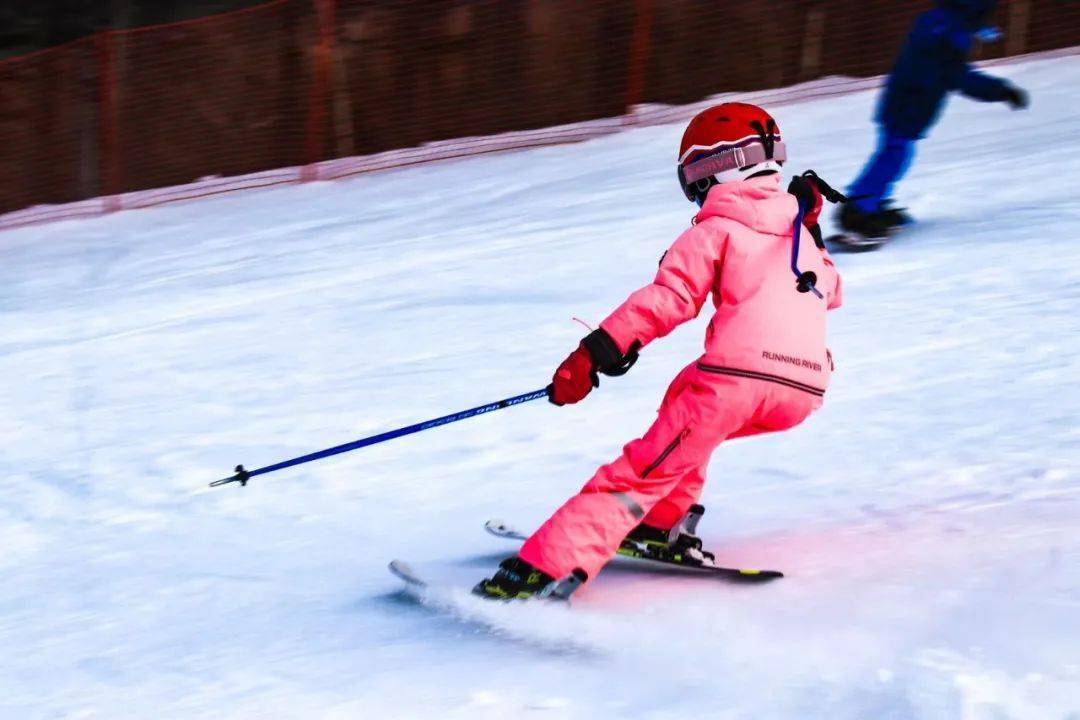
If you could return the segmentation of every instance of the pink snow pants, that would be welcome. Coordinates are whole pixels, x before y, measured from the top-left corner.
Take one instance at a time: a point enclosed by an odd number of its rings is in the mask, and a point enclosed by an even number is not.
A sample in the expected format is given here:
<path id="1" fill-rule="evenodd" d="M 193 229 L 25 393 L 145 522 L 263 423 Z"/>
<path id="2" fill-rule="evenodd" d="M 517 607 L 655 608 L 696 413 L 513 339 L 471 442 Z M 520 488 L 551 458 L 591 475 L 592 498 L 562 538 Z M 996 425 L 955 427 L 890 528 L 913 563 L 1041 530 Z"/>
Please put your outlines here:
<path id="1" fill-rule="evenodd" d="M 823 391 L 779 378 L 757 379 L 722 372 L 726 370 L 696 363 L 685 368 L 669 386 L 656 420 L 642 438 L 629 442 L 618 459 L 599 468 L 593 477 L 525 542 L 519 554 L 523 560 L 556 578 L 563 578 L 576 568 L 584 569 L 591 580 L 614 555 L 624 536 L 640 522 L 667 530 L 677 525 L 702 492 L 708 461 L 715 448 L 726 439 L 788 429 L 800 423 L 822 404 Z"/>

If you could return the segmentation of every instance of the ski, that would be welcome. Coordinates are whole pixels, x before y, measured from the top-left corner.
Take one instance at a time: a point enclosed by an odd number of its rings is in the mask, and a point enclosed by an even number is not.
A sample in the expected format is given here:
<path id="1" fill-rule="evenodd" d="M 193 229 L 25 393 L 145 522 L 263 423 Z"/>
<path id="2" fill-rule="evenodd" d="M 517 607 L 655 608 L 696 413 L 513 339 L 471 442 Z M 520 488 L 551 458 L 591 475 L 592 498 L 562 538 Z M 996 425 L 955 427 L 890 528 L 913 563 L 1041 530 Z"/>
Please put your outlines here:
<path id="1" fill-rule="evenodd" d="M 762 582 L 784 577 L 780 570 L 743 568 L 722 566 L 709 561 L 699 565 L 672 561 L 651 556 L 644 545 L 625 541 L 618 551 L 619 555 L 633 560 L 646 562 L 658 566 L 673 568 L 735 580 L 751 582 Z M 486 521 L 484 528 L 489 534 L 504 539 L 522 542 L 528 538 L 525 534 L 504 521 L 496 519 Z"/>
<path id="2" fill-rule="evenodd" d="M 566 578 L 552 584 L 549 588 L 535 596 L 536 601 L 561 602 L 569 602 L 571 596 L 585 581 L 584 575 L 572 574 Z M 434 587 L 426 580 L 408 563 L 399 559 L 394 559 L 388 565 L 389 571 L 411 588 L 417 591 L 425 591 Z"/>

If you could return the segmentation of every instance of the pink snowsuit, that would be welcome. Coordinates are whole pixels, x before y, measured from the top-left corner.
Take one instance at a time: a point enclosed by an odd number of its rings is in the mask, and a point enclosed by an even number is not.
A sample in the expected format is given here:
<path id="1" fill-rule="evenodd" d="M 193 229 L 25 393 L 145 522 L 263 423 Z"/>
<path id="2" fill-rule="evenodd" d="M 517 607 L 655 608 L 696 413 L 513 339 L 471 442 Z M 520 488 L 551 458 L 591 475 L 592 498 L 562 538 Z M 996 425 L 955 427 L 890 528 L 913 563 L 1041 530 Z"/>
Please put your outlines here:
<path id="1" fill-rule="evenodd" d="M 808 230 L 801 229 L 798 270 L 815 272 L 821 299 L 812 292 L 798 292 L 792 266 L 793 225 L 798 209 L 795 197 L 781 190 L 779 174 L 714 185 L 694 223 L 666 252 L 654 281 L 634 293 L 600 325 L 626 353 L 635 340 L 644 346 L 698 315 L 710 292 L 716 309 L 706 334 L 704 355 L 681 371 L 667 390 L 656 420 L 642 438 L 627 443 L 620 457 L 598 469 L 594 476 L 523 544 L 520 558 L 558 579 L 581 567 L 592 579 L 616 552 L 625 535 L 640 521 L 662 529 L 672 529 L 700 497 L 711 452 L 725 439 L 787 429 L 797 425 L 821 405 L 833 364 L 825 344 L 827 310 L 841 305 L 841 280 L 828 254 L 816 247 Z"/>

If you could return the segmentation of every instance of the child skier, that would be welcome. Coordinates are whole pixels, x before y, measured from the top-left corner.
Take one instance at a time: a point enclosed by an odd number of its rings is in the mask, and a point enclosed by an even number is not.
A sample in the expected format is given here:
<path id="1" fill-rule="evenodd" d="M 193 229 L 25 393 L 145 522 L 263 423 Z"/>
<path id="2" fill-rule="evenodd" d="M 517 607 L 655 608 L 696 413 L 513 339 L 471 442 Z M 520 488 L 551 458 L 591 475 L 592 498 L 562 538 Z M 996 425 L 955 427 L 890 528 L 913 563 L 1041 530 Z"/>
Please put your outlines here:
<path id="1" fill-rule="evenodd" d="M 635 292 L 574 350 L 555 372 L 548 394 L 555 405 L 580 402 L 598 383 L 598 374 L 619 375 L 631 367 L 640 349 L 698 315 L 710 293 L 716 310 L 706 333 L 704 354 L 681 371 L 666 392 L 658 417 L 643 437 L 627 443 L 621 456 L 596 471 L 595 475 L 524 543 L 518 556 L 503 561 L 494 576 L 479 583 L 473 592 L 488 598 L 515 599 L 548 594 L 561 580 L 593 578 L 625 542 L 648 550 L 650 556 L 701 565 L 713 560 L 693 532 L 703 508 L 697 505 L 711 452 L 725 439 L 794 428 L 821 405 L 833 364 L 825 343 L 826 311 L 841 305 L 840 278 L 821 241 L 817 221 L 823 192 L 833 202 L 842 197 L 810 173 L 794 179 L 785 193 L 779 173 L 787 153 L 774 118 L 757 106 L 729 102 L 704 111 L 692 120 L 682 138 L 677 172 L 684 191 L 700 208 L 692 224 L 663 256 L 655 281 Z"/>
<path id="2" fill-rule="evenodd" d="M 838 222 L 844 230 L 872 241 L 870 245 L 880 244 L 892 228 L 909 223 L 912 219 L 901 209 L 892 207 L 891 195 L 894 186 L 907 171 L 913 158 L 915 145 L 936 121 L 949 91 L 958 91 L 971 98 L 987 102 L 1007 102 L 1013 110 L 1025 108 L 1029 102 L 1026 93 L 1008 82 L 976 71 L 965 61 L 976 36 L 994 31 L 983 26 L 996 5 L 996 0 L 938 0 L 937 6 L 918 17 L 890 74 L 875 116 L 879 129 L 878 146 L 859 176 L 848 188 L 849 201 L 838 212 Z"/>

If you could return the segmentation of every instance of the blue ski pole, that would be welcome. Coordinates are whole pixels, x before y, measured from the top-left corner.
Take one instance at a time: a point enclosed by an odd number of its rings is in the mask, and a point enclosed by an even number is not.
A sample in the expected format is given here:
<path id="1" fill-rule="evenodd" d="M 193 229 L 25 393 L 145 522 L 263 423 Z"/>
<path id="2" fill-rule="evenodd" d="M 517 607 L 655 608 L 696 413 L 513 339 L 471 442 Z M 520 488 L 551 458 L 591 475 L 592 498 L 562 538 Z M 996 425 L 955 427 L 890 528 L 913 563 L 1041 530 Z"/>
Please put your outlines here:
<path id="1" fill-rule="evenodd" d="M 241 465 L 236 466 L 234 475 L 210 483 L 211 488 L 238 481 L 244 487 L 250 478 L 260 475 L 358 449 L 461 420 L 548 396 L 548 388 L 531 392 L 397 429 L 322 450 L 249 471 Z"/>

